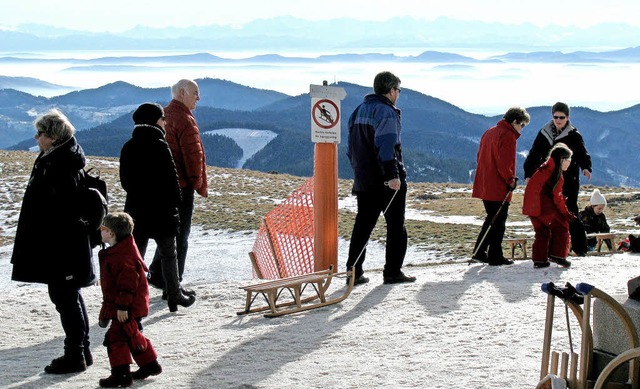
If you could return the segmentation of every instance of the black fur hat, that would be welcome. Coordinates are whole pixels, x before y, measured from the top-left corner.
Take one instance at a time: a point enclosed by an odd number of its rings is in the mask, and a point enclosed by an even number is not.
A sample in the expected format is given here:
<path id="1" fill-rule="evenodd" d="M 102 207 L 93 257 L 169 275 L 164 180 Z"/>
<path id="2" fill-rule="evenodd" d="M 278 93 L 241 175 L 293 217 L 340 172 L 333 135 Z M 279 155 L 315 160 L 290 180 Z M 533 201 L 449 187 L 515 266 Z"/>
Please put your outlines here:
<path id="1" fill-rule="evenodd" d="M 132 116 L 133 120 L 135 124 L 144 124 L 156 126 L 158 119 L 164 117 L 164 112 L 162 106 L 156 103 L 142 103 L 134 112 Z"/>

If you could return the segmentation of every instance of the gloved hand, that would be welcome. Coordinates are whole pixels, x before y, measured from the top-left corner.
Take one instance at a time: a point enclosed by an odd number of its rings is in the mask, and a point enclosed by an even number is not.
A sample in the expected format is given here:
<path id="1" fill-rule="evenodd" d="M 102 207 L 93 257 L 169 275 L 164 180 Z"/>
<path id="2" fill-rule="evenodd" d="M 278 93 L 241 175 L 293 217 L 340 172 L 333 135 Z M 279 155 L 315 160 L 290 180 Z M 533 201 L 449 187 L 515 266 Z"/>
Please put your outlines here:
<path id="1" fill-rule="evenodd" d="M 99 319 L 99 323 L 98 323 L 101 328 L 105 328 L 108 327 L 109 323 L 110 323 L 110 319 Z"/>
<path id="2" fill-rule="evenodd" d="M 516 189 L 517 185 L 518 177 L 514 177 L 512 183 L 507 186 L 508 191 L 514 191 Z"/>

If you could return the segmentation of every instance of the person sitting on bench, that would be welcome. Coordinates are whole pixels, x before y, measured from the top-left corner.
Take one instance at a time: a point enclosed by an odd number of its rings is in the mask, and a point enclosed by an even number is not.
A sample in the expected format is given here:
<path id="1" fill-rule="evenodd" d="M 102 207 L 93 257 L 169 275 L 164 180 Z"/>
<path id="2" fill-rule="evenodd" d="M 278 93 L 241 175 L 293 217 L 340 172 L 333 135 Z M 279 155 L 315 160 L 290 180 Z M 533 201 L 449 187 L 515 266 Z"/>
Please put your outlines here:
<path id="1" fill-rule="evenodd" d="M 590 199 L 590 205 L 587 205 L 583 211 L 580 211 L 578 216 L 587 234 L 600 233 L 610 233 L 610 228 L 607 222 L 605 214 L 603 212 L 607 204 L 606 198 L 601 194 L 599 189 L 594 189 Z M 588 252 L 596 250 L 597 240 L 594 236 L 587 239 Z M 612 249 L 612 244 L 611 239 L 605 239 L 604 241 L 610 252 Z"/>

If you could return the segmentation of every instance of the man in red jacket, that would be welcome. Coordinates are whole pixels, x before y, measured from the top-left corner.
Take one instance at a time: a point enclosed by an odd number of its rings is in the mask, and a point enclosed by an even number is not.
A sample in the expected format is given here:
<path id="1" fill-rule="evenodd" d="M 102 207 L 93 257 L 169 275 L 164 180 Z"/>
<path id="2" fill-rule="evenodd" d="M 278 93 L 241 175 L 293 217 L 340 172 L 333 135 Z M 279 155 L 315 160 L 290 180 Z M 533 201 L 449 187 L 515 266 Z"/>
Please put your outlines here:
<path id="1" fill-rule="evenodd" d="M 181 191 L 181 203 L 179 207 L 180 226 L 177 238 L 177 251 L 179 278 L 182 282 L 187 253 L 194 203 L 194 193 L 196 192 L 203 197 L 209 196 L 207 190 L 208 186 L 206 166 L 206 158 L 197 123 L 192 113 L 200 99 L 198 84 L 192 80 L 182 79 L 172 86 L 171 90 L 173 98 L 165 108 L 165 120 L 166 140 L 171 150 L 176 167 Z M 156 287 L 163 287 L 162 278 L 155 275 L 162 275 L 160 263 L 155 256 L 150 268 L 149 282 Z M 183 288 L 183 295 L 195 295 L 194 291 Z"/>
<path id="2" fill-rule="evenodd" d="M 487 214 L 474 248 L 474 259 L 496 266 L 514 264 L 511 260 L 505 258 L 502 251 L 502 244 L 511 196 L 511 193 L 516 186 L 516 143 L 523 129 L 530 121 L 530 115 L 523 107 L 511 107 L 496 125 L 485 132 L 481 139 L 477 156 L 477 165 L 472 193 L 472 197 L 481 199 Z"/>

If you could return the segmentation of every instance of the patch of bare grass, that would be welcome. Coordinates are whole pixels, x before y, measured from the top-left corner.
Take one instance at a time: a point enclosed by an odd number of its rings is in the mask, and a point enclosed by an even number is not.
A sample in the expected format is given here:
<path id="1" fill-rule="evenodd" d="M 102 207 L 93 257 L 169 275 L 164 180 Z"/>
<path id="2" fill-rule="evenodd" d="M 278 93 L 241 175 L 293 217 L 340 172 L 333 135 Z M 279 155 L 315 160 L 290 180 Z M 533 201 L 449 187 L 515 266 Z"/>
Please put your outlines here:
<path id="1" fill-rule="evenodd" d="M 302 185 L 308 178 L 281 174 L 275 174 L 244 170 L 209 167 L 209 198 L 196 197 L 193 224 L 206 230 L 251 231 L 257 230 L 264 215 Z M 475 217 L 480 222 L 484 217 L 484 209 L 481 201 L 471 197 L 471 185 L 434 183 L 409 183 L 407 208 L 417 211 L 428 211 L 432 217 Z M 2 199 L 0 211 L 4 217 L 0 224 L 0 245 L 13 244 L 13 231 L 17 222 L 21 201 L 36 154 L 30 152 L 0 151 L 0 195 Z M 480 229 L 479 223 L 472 224 L 406 220 L 410 244 L 425 249 L 438 251 L 449 258 L 469 258 Z M 636 232 L 632 217 L 640 212 L 637 205 L 640 195 L 640 190 L 636 189 L 604 187 L 600 189 L 609 202 L 605 212 L 613 231 Z M 125 194 L 119 183 L 118 158 L 88 157 L 88 167 L 98 167 L 109 188 L 109 206 L 111 211 L 123 210 Z M 526 217 L 521 214 L 523 185 L 515 191 L 509 211 L 509 222 L 525 222 L 526 227 L 508 228 L 506 237 L 532 236 L 533 232 Z M 349 240 L 356 213 L 340 208 L 338 222 L 338 235 Z M 352 180 L 339 180 L 338 197 L 343 199 L 351 195 Z M 386 233 L 384 220 L 382 216 L 372 234 L 372 240 L 384 241 Z M 579 201 L 582 208 L 587 205 L 593 186 L 585 184 L 582 188 Z"/>

